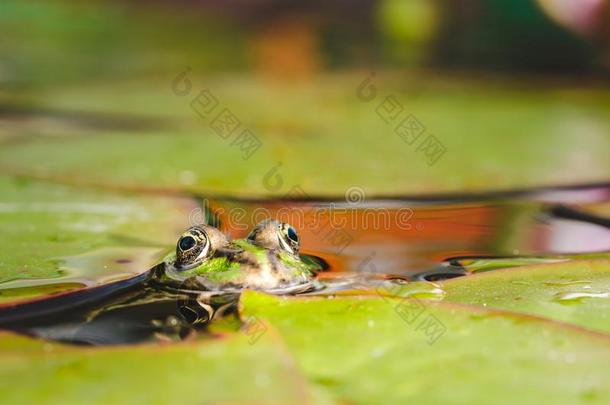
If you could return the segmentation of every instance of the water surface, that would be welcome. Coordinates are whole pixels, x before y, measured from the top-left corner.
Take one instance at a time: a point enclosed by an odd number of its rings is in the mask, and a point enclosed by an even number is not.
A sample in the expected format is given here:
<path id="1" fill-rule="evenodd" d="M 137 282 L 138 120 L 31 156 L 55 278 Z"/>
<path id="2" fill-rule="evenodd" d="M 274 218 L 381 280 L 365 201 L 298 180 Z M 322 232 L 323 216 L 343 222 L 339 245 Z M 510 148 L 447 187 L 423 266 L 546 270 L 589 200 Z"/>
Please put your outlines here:
<path id="1" fill-rule="evenodd" d="M 443 291 L 433 282 L 474 273 L 534 264 L 568 261 L 576 258 L 605 257 L 610 254 L 610 186 L 583 187 L 521 191 L 485 195 L 439 196 L 427 198 L 397 198 L 316 200 L 297 195 L 275 200 L 254 200 L 196 197 L 202 206 L 190 215 L 190 225 L 203 222 L 217 226 L 234 238 L 245 236 L 255 223 L 270 216 L 288 222 L 299 230 L 303 254 L 320 262 L 324 270 L 318 277 L 321 288 L 307 294 L 397 294 L 442 300 Z M 181 340 L 199 332 L 209 331 L 210 320 L 235 315 L 234 297 L 216 298 L 212 302 L 186 291 L 161 291 L 153 285 L 146 284 L 151 269 L 171 248 L 126 247 L 96 250 L 75 256 L 48 258 L 57 262 L 58 276 L 49 279 L 25 278 L 0 283 L 0 324 L 4 327 L 45 338 L 83 344 L 133 343 L 151 340 Z M 562 304 L 585 298 L 581 296 L 555 297 Z"/>

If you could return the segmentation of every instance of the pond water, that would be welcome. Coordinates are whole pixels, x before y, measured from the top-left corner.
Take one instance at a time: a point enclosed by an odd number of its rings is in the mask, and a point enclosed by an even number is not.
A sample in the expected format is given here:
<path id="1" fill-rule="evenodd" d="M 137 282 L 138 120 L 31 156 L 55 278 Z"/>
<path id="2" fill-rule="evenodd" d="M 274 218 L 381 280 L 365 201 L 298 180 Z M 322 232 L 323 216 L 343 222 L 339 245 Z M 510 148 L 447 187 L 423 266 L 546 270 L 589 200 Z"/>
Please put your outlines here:
<path id="1" fill-rule="evenodd" d="M 257 221 L 271 217 L 290 223 L 299 230 L 303 254 L 319 262 L 324 270 L 318 275 L 321 287 L 308 295 L 375 294 L 443 299 L 443 289 L 436 282 L 449 278 L 531 264 L 558 262 L 581 258 L 610 256 L 610 185 L 598 185 L 567 188 L 514 191 L 496 194 L 433 196 L 426 198 L 379 198 L 367 200 L 357 192 L 340 200 L 322 200 L 296 194 L 280 200 L 249 200 L 229 198 L 197 198 L 202 207 L 191 212 L 190 224 L 206 222 L 215 225 L 234 238 L 244 237 Z M 107 248 L 69 257 L 54 258 L 60 271 L 55 278 L 13 280 L 0 284 L 0 326 L 43 338 L 81 344 L 119 344 L 158 340 L 181 340 L 198 333 L 206 333 L 211 337 L 224 328 L 239 329 L 240 323 L 235 316 L 235 295 L 203 297 L 190 291 L 161 290 L 150 283 L 151 269 L 172 246 L 166 248 Z M 568 304 L 583 296 L 560 296 L 556 300 Z"/>

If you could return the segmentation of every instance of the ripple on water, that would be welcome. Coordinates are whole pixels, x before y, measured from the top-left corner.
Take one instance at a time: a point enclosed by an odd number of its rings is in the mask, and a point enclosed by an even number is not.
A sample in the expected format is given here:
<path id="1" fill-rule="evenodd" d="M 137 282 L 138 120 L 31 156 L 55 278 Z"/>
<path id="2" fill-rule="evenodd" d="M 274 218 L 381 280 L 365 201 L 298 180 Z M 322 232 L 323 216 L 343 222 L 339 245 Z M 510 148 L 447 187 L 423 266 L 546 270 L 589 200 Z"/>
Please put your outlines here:
<path id="1" fill-rule="evenodd" d="M 438 284 L 426 281 L 415 281 L 411 282 L 399 277 L 395 278 L 384 276 L 369 274 L 342 273 L 323 280 L 321 290 L 313 292 L 307 295 L 370 295 L 386 298 L 419 298 L 424 299 L 439 300 L 443 299 L 446 293 Z"/>

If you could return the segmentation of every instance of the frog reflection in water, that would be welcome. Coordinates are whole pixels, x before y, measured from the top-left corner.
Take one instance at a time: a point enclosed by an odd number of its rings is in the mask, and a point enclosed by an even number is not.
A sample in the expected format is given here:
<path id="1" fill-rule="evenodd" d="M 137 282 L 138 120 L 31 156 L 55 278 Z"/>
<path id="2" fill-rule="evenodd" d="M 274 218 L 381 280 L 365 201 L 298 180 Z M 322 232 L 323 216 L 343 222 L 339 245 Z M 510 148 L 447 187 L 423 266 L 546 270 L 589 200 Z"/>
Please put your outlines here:
<path id="1" fill-rule="evenodd" d="M 140 342 L 152 339 L 173 340 L 181 339 L 204 327 L 213 319 L 235 313 L 237 299 L 243 290 L 250 289 L 275 294 L 297 294 L 319 289 L 315 276 L 322 268 L 313 258 L 299 255 L 300 243 L 296 230 L 290 225 L 273 220 L 266 220 L 257 225 L 245 239 L 231 241 L 219 230 L 210 226 L 200 225 L 189 228 L 178 240 L 176 251 L 149 272 L 110 285 L 47 300 L 40 305 L 35 302 L 21 310 L 23 317 L 3 326 L 7 328 L 48 339 L 84 344 L 116 344 Z"/>
<path id="2" fill-rule="evenodd" d="M 221 231 L 210 226 L 202 225 L 191 227 L 179 238 L 175 253 L 166 258 L 158 279 L 162 284 L 183 289 L 216 292 L 238 292 L 245 289 L 261 290 L 273 293 L 286 294 L 308 291 L 314 288 L 314 276 L 319 267 L 317 263 L 299 256 L 300 242 L 297 232 L 291 225 L 274 220 L 266 220 L 256 225 L 246 239 L 229 241 Z"/>

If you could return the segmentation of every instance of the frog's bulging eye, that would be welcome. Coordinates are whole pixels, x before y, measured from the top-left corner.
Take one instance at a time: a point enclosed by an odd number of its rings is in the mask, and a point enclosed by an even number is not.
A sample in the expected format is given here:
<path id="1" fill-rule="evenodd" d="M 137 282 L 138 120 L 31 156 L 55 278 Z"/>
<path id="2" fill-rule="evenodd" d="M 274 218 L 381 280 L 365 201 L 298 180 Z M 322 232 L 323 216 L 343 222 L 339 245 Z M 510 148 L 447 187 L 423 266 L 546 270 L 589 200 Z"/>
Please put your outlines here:
<path id="1" fill-rule="evenodd" d="M 283 223 L 279 225 L 280 231 L 280 244 L 283 248 L 291 253 L 298 255 L 299 249 L 299 238 L 295 228 L 288 224 Z"/>
<path id="2" fill-rule="evenodd" d="M 210 238 L 204 229 L 200 227 L 193 227 L 184 233 L 178 241 L 176 249 L 176 267 L 183 269 L 191 268 L 200 264 L 207 258 L 211 251 L 210 244 Z"/>
<path id="3" fill-rule="evenodd" d="M 247 237 L 248 241 L 256 245 L 269 249 L 279 249 L 284 250 L 292 254 L 298 255 L 299 249 L 299 238 L 295 228 L 288 224 L 280 222 L 276 220 L 268 219 L 257 224 Z"/>
<path id="4" fill-rule="evenodd" d="M 289 226 L 287 230 L 287 234 L 288 238 L 297 243 L 299 242 L 299 239 L 295 229 L 291 226 Z"/>
<path id="5" fill-rule="evenodd" d="M 182 251 L 186 251 L 193 248 L 196 244 L 196 240 L 191 236 L 186 236 L 181 238 L 178 245 L 179 247 Z"/>

